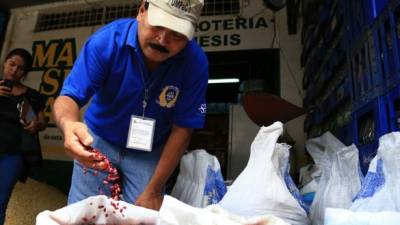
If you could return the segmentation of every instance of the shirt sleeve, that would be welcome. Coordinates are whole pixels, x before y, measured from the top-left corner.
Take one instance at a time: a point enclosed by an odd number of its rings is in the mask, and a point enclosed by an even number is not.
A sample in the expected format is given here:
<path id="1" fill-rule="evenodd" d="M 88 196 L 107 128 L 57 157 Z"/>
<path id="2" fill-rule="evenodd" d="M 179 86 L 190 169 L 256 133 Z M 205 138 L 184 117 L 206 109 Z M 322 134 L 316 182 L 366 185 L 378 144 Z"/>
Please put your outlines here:
<path id="1" fill-rule="evenodd" d="M 96 91 L 100 89 L 107 78 L 107 62 L 112 56 L 113 46 L 109 40 L 113 37 L 107 36 L 107 32 L 103 30 L 95 34 L 89 38 L 82 48 L 78 57 L 71 71 L 65 80 L 60 95 L 68 96 L 75 100 L 80 107 L 84 106 L 96 92 Z"/>
<path id="2" fill-rule="evenodd" d="M 202 128 L 204 124 L 206 112 L 206 92 L 208 81 L 208 60 L 203 52 L 196 60 L 191 59 L 192 65 L 187 67 L 187 71 L 185 76 L 189 78 L 185 80 L 183 86 L 179 95 L 178 100 L 175 111 L 174 124 L 184 127 L 193 128 Z"/>

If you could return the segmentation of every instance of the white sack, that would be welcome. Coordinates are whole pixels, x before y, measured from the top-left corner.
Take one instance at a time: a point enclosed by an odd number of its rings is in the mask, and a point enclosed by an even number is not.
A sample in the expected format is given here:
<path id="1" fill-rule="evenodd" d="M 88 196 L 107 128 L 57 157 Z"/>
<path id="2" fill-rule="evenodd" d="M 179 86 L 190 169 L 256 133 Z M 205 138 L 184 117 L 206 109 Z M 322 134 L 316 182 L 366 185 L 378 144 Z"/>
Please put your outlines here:
<path id="1" fill-rule="evenodd" d="M 172 196 L 192 206 L 199 207 L 204 207 L 210 204 L 214 204 L 218 203 L 226 192 L 226 187 L 222 175 L 220 165 L 216 157 L 207 153 L 206 151 L 201 149 L 202 150 L 195 150 L 188 153 L 183 156 L 180 162 L 180 171 L 175 185 L 171 193 Z"/>
<path id="2" fill-rule="evenodd" d="M 300 225 L 309 224 L 307 214 L 291 194 L 286 186 L 283 177 L 280 176 L 280 171 L 273 166 L 272 158 L 278 137 L 282 134 L 283 126 L 281 122 L 277 122 L 267 127 L 261 127 L 257 135 L 251 145 L 251 151 L 249 161 L 245 168 L 229 188 L 228 191 L 220 202 L 220 206 L 231 213 L 238 215 L 247 217 L 263 215 L 273 215 L 278 217 L 293 225 L 299 224 Z"/>
<path id="3" fill-rule="evenodd" d="M 364 180 L 362 187 L 350 209 L 353 211 L 377 212 L 382 211 L 395 211 L 400 212 L 400 132 L 394 132 L 382 136 L 379 140 L 379 146 L 376 157 L 371 161 L 368 172 Z"/>
<path id="4" fill-rule="evenodd" d="M 300 189 L 300 193 L 303 195 L 305 195 L 311 193 L 315 193 L 318 189 L 318 184 L 316 180 L 311 180 L 310 182 L 305 185 Z"/>
<path id="5" fill-rule="evenodd" d="M 122 201 L 116 201 L 102 195 L 98 196 L 94 196 L 59 209 L 55 211 L 46 210 L 38 214 L 36 218 L 36 225 L 67 225 L 90 224 L 102 225 L 109 224 L 151 225 L 158 224 L 158 211 L 148 209 L 141 207 L 135 206 Z"/>
<path id="6" fill-rule="evenodd" d="M 335 151 L 344 147 L 346 147 L 344 144 L 333 135 L 329 132 L 325 132 L 322 136 L 310 139 L 306 141 L 305 145 L 307 150 L 311 156 L 315 164 L 320 167 L 324 167 L 328 166 L 328 168 L 331 164 L 330 159 L 328 156 L 334 153 Z"/>
<path id="7" fill-rule="evenodd" d="M 299 169 L 301 170 L 300 171 L 299 176 L 299 185 L 301 193 L 304 194 L 312 192 L 315 192 L 317 189 L 317 185 L 321 176 L 321 171 L 317 165 L 313 164 L 309 164 Z M 304 190 L 302 189 L 305 188 Z"/>
<path id="8" fill-rule="evenodd" d="M 358 150 L 355 145 L 353 145 L 346 147 L 329 132 L 328 132 L 321 136 L 322 137 L 312 139 L 311 143 L 318 143 L 318 150 L 323 150 L 324 154 L 317 154 L 319 165 L 322 170 L 322 174 L 315 197 L 311 205 L 310 216 L 313 224 L 320 225 L 324 225 L 324 216 L 326 208 L 330 207 L 335 208 L 349 208 L 352 202 L 352 200 L 360 189 L 361 185 L 359 170 L 359 165 Z"/>
<path id="9" fill-rule="evenodd" d="M 233 215 L 224 210 L 218 205 L 211 205 L 205 208 L 199 208 L 193 207 L 182 202 L 170 196 L 165 195 L 164 198 L 163 203 L 160 210 L 160 216 L 161 224 L 166 225 L 289 225 L 282 220 L 276 217 L 270 215 L 268 216 L 261 216 L 250 218 L 246 218 Z"/>
<path id="10" fill-rule="evenodd" d="M 343 209 L 337 209 L 327 208 L 325 216 L 326 221 L 325 225 L 399 225 L 400 219 L 400 213 L 396 212 L 383 211 L 381 212 L 353 212 L 349 210 Z"/>
<path id="11" fill-rule="evenodd" d="M 289 172 L 290 172 L 290 168 L 289 159 L 290 154 L 289 149 L 290 151 L 291 146 L 285 143 L 277 143 L 275 146 L 274 152 L 272 156 L 272 161 L 275 168 L 278 174 L 278 177 L 283 179 L 282 181 L 285 183 L 287 188 L 291 194 L 305 211 L 308 213 L 310 205 L 309 205 L 304 202 L 299 190 L 292 179 Z"/>
<path id="12" fill-rule="evenodd" d="M 299 179 L 300 185 L 300 191 L 302 195 L 309 195 L 313 192 L 313 200 L 315 200 L 315 194 L 319 188 L 319 184 L 324 170 L 329 170 L 331 163 L 329 158 L 329 154 L 326 150 L 326 146 L 331 146 L 330 150 L 331 149 L 340 149 L 346 146 L 341 142 L 335 138 L 331 138 L 334 136 L 330 132 L 326 132 L 326 133 L 319 137 L 313 138 L 306 141 L 305 146 L 307 151 L 310 155 L 314 162 L 314 164 L 308 165 L 300 169 L 300 175 Z M 321 179 L 327 179 L 327 177 Z"/>

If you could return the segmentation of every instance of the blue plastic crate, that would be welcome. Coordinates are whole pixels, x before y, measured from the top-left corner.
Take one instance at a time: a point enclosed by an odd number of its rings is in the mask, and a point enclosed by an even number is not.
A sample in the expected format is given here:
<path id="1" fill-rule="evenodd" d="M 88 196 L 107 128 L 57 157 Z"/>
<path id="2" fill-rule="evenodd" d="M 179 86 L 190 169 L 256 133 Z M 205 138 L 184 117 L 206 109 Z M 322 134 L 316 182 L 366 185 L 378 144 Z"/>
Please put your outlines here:
<path id="1" fill-rule="evenodd" d="M 379 17 L 385 9 L 389 7 L 390 3 L 389 5 L 390 0 L 364 0 L 364 6 L 365 18 L 368 24 L 368 25 L 372 25 Z"/>
<path id="2" fill-rule="evenodd" d="M 334 95 L 334 100 L 333 105 L 336 106 L 340 105 L 341 104 L 346 101 L 347 101 L 351 102 L 352 96 L 352 85 L 350 77 L 345 77 L 342 81 L 338 86 L 335 91 Z"/>
<path id="3" fill-rule="evenodd" d="M 390 0 L 375 0 L 375 5 L 376 15 L 379 15 L 383 10 L 383 9 L 388 7 L 389 5 Z"/>
<path id="4" fill-rule="evenodd" d="M 379 140 L 374 140 L 374 141 L 368 144 L 361 146 L 358 147 L 359 153 L 359 159 L 361 171 L 365 176 L 368 171 L 369 165 L 372 159 L 376 156 L 378 147 L 379 145 Z"/>
<path id="5" fill-rule="evenodd" d="M 389 122 L 387 119 L 387 115 L 388 103 L 385 97 L 381 96 L 376 98 L 372 101 L 368 103 L 353 113 L 353 117 L 356 121 L 355 134 L 355 138 L 354 142 L 358 145 L 362 145 L 367 144 L 377 139 L 384 134 L 390 131 L 389 126 Z"/>
<path id="6" fill-rule="evenodd" d="M 343 71 L 345 78 L 346 76 L 347 81 L 346 81 L 347 83 L 350 96 L 350 102 L 351 102 L 353 106 L 353 104 L 355 101 L 354 85 L 354 81 L 352 77 L 351 66 L 350 68 L 350 63 L 345 63 L 344 66 Z M 346 61 L 348 62 L 351 61 L 346 58 L 347 59 Z"/>
<path id="7" fill-rule="evenodd" d="M 352 25 L 352 14 L 351 10 L 349 10 L 351 3 L 351 1 L 342 1 L 343 5 L 344 17 L 344 39 L 347 47 L 348 45 L 349 49 L 351 47 L 352 33 L 352 29 L 351 31 Z"/>
<path id="8" fill-rule="evenodd" d="M 370 25 L 374 23 L 382 12 L 389 4 L 389 0 L 366 0 L 365 3 L 365 12 L 367 23 Z"/>
<path id="9" fill-rule="evenodd" d="M 390 23 L 392 27 L 391 28 L 393 44 L 393 48 L 394 64 L 393 66 L 395 71 L 394 72 L 393 76 L 392 76 L 394 80 L 392 83 L 398 84 L 400 80 L 400 2 L 398 1 L 393 1 L 394 5 L 390 8 L 389 13 Z"/>
<path id="10" fill-rule="evenodd" d="M 390 132 L 390 125 L 387 117 L 388 103 L 385 97 L 378 97 L 358 110 L 353 113 L 353 139 L 359 150 L 361 167 L 362 167 L 364 173 L 368 169 L 368 165 L 370 161 L 376 153 L 378 145 L 379 138 L 386 133 Z"/>
<path id="11" fill-rule="evenodd" d="M 366 20 L 369 25 L 371 25 L 375 20 L 377 16 L 376 6 L 375 2 L 377 2 L 374 0 L 366 0 L 365 2 L 365 6 L 364 11 Z"/>
<path id="12" fill-rule="evenodd" d="M 325 46 L 332 46 L 332 43 L 341 38 L 340 35 L 344 30 L 345 18 L 344 7 L 340 4 L 335 4 L 334 8 L 331 11 L 331 15 L 330 13 L 329 18 L 326 24 L 327 27 L 325 32 L 324 37 Z"/>
<path id="13" fill-rule="evenodd" d="M 381 46 L 381 42 L 382 38 L 379 31 L 379 26 L 375 25 L 370 31 L 368 35 L 368 62 L 372 79 L 373 84 L 373 88 L 372 97 L 380 96 L 386 89 L 385 76 L 386 72 L 385 62 L 383 57 L 382 57 L 384 53 Z"/>
<path id="14" fill-rule="evenodd" d="M 350 56 L 351 64 L 351 72 L 353 80 L 354 86 L 354 94 L 355 104 L 359 106 L 363 105 L 368 102 L 375 97 L 374 88 L 374 84 L 369 61 L 369 48 L 368 41 L 362 40 L 359 44 L 353 51 Z"/>
<path id="15" fill-rule="evenodd" d="M 382 60 L 381 65 L 381 69 L 383 74 L 385 85 L 385 91 L 397 85 L 398 81 L 400 80 L 398 74 L 397 76 L 397 71 L 399 71 L 399 55 L 397 50 L 397 46 L 395 33 L 394 26 L 393 22 L 394 22 L 389 14 L 389 10 L 385 9 L 381 17 L 378 22 L 378 28 L 379 32 L 378 34 L 378 38 L 380 42 L 381 50 L 381 58 Z"/>
<path id="16" fill-rule="evenodd" d="M 343 126 L 338 128 L 335 134 L 336 137 L 343 143 L 347 146 L 352 144 L 353 142 L 353 133 L 352 129 L 353 127 L 351 123 L 349 123 Z"/>
<path id="17" fill-rule="evenodd" d="M 398 86 L 394 88 L 386 95 L 386 100 L 388 103 L 388 113 L 389 127 L 389 131 L 399 131 L 400 129 L 400 86 Z"/>
<path id="18" fill-rule="evenodd" d="M 365 31 L 367 30 L 368 26 L 367 20 L 365 14 L 366 9 L 365 8 L 365 0 L 352 0 L 347 2 L 349 2 L 349 8 L 345 8 L 350 12 L 348 13 L 349 17 L 351 34 L 350 37 L 350 42 L 352 45 L 357 43 L 362 36 Z"/>

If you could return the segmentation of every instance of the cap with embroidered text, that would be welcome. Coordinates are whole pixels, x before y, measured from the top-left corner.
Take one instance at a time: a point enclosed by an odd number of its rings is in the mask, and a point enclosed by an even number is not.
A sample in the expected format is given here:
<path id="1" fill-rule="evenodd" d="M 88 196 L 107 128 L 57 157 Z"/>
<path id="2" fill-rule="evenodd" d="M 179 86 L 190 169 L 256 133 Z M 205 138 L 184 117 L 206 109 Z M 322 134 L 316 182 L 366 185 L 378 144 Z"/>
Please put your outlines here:
<path id="1" fill-rule="evenodd" d="M 203 0 L 146 0 L 149 2 L 148 15 L 148 21 L 150 25 L 155 26 L 161 26 L 185 35 L 190 41 L 193 38 L 195 29 L 201 13 L 204 2 Z"/>

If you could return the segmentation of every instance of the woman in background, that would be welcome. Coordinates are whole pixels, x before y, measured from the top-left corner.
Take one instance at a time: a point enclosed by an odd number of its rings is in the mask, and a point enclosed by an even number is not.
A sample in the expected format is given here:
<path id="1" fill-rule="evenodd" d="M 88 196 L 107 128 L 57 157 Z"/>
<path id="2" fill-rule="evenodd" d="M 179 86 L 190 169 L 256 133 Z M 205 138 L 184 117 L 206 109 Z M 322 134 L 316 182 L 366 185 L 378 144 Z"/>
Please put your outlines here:
<path id="1" fill-rule="evenodd" d="M 6 208 L 13 189 L 18 179 L 25 182 L 27 177 L 27 172 L 29 168 L 26 160 L 26 156 L 22 152 L 21 144 L 22 138 L 22 133 L 25 132 L 35 135 L 46 127 L 46 123 L 43 111 L 45 106 L 45 98 L 37 91 L 21 83 L 22 79 L 26 78 L 28 72 L 30 71 L 32 63 L 32 56 L 26 49 L 17 48 L 8 53 L 3 64 L 3 78 L 0 82 L 0 225 L 4 224 Z M 24 105 L 28 101 L 33 110 L 25 118 Z"/>

